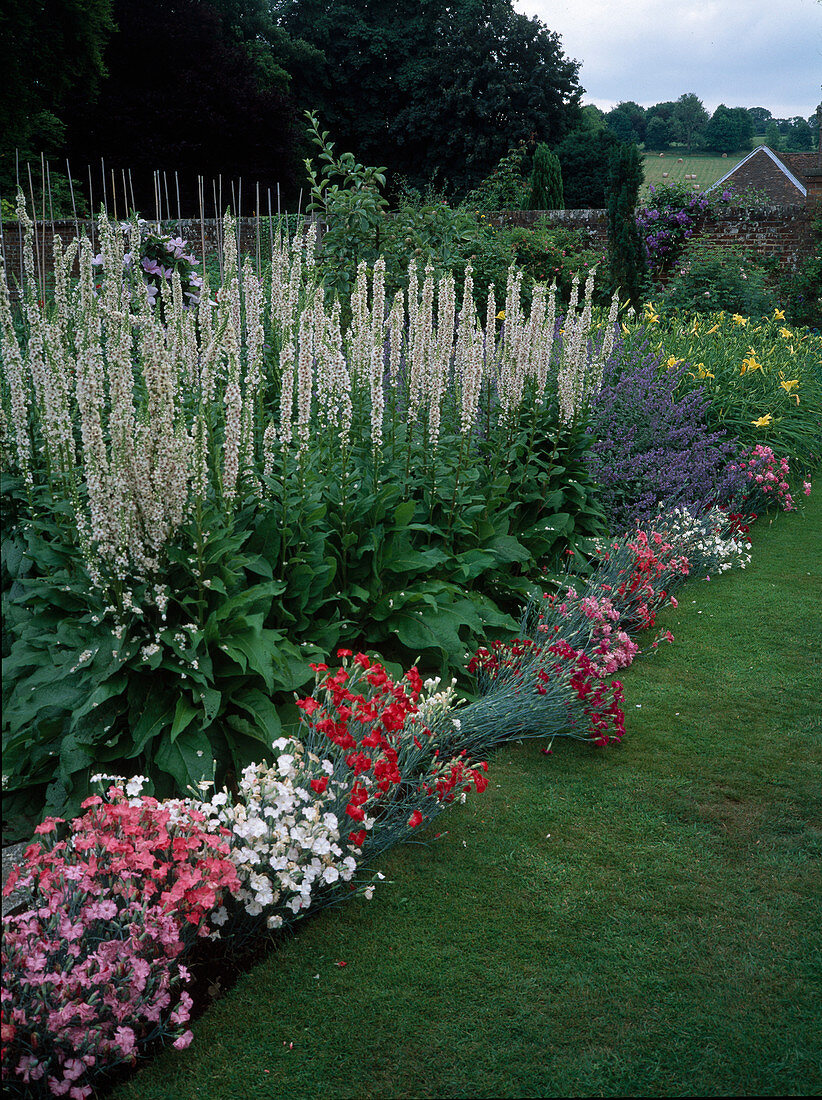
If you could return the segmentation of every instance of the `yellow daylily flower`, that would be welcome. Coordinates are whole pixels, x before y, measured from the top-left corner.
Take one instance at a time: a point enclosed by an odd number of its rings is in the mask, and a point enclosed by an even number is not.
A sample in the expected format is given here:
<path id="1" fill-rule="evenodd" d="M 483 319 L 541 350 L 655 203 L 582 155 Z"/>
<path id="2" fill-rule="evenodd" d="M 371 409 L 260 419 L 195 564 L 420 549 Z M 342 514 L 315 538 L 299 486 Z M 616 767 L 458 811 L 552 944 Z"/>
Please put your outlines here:
<path id="1" fill-rule="evenodd" d="M 694 364 L 698 373 L 689 372 L 692 378 L 715 378 L 715 376 L 712 372 L 705 370 L 704 363 Z"/>
<path id="2" fill-rule="evenodd" d="M 769 426 L 773 419 L 772 414 L 767 414 L 753 421 L 751 421 L 752 425 L 757 428 Z"/>
<path id="3" fill-rule="evenodd" d="M 793 335 L 792 331 L 784 327 L 780 327 L 779 331 L 781 336 L 785 339 L 790 339 Z"/>
<path id="4" fill-rule="evenodd" d="M 684 361 L 679 359 L 672 355 L 670 355 L 665 364 L 667 370 L 671 370 Z"/>
<path id="5" fill-rule="evenodd" d="M 742 369 L 738 374 L 745 374 L 746 371 L 761 371 L 762 365 L 756 362 L 756 353 L 752 347 L 747 358 L 742 361 Z"/>
<path id="6" fill-rule="evenodd" d="M 784 320 L 785 318 L 784 310 L 774 309 L 774 320 Z"/>
<path id="7" fill-rule="evenodd" d="M 645 309 L 645 314 L 644 318 L 647 323 L 655 323 L 659 322 L 659 315 L 656 311 L 653 303 L 647 303 Z"/>
<path id="8" fill-rule="evenodd" d="M 504 320 L 506 315 L 505 310 L 501 310 L 497 313 L 496 318 L 498 320 Z"/>
<path id="9" fill-rule="evenodd" d="M 748 322 L 748 318 L 743 316 L 739 314 L 734 314 L 732 318 L 735 325 L 742 326 L 746 326 Z"/>
<path id="10" fill-rule="evenodd" d="M 784 380 L 780 381 L 780 385 L 786 392 L 786 393 L 790 394 L 794 388 L 798 387 L 799 383 L 799 379 L 789 380 Z M 780 372 L 780 376 L 782 376 L 782 372 Z"/>
<path id="11" fill-rule="evenodd" d="M 710 335 L 717 331 L 720 327 L 720 323 L 715 323 L 711 328 L 707 330 L 706 335 Z"/>

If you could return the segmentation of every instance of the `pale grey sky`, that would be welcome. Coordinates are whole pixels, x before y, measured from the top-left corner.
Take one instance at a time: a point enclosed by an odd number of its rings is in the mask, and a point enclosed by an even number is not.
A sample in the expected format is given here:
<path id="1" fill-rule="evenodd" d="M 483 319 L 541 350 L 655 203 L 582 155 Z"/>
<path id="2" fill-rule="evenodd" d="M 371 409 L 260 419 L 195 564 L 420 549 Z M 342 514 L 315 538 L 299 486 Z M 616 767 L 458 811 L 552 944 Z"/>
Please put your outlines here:
<path id="1" fill-rule="evenodd" d="M 647 106 L 695 91 L 710 112 L 721 102 L 728 106 L 764 106 L 776 117 L 810 116 L 822 99 L 822 4 L 815 0 L 583 0 L 514 0 L 516 10 L 539 19 L 561 37 L 564 54 L 582 62 L 579 81 L 586 90 L 582 100 L 609 111 L 620 100 L 633 100 Z"/>

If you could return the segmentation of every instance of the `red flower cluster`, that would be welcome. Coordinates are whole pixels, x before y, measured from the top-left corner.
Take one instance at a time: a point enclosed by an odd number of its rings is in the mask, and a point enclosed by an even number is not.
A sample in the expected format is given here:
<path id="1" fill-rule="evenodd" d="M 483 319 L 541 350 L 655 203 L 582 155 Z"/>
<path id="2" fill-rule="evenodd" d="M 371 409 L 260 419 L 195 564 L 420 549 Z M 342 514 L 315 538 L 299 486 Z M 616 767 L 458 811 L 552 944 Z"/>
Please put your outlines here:
<path id="1" fill-rule="evenodd" d="M 520 685 L 527 686 L 523 677 L 534 675 L 530 683 L 536 695 L 545 696 L 558 690 L 568 713 L 568 724 L 575 731 L 574 735 L 601 746 L 620 741 L 624 734 L 623 690 L 621 682 L 605 680 L 594 661 L 582 650 L 575 649 L 564 639 L 541 645 L 530 639 L 515 639 L 511 642 L 494 641 L 490 650 L 483 647 L 475 653 L 468 665 L 469 672 L 481 671 L 492 680 L 505 673 L 519 680 Z"/>
<path id="2" fill-rule="evenodd" d="M 318 675 L 314 696 L 296 700 L 310 731 L 318 732 L 345 754 L 343 759 L 353 778 L 344 813 L 363 828 L 349 834 L 350 843 L 360 848 L 366 838 L 369 814 L 376 814 L 396 797 L 400 787 L 414 781 L 419 792 L 436 796 L 439 802 L 451 802 L 455 788 L 469 776 L 479 791 L 488 784 L 479 769 L 487 767 L 484 762 L 469 769 L 462 758 L 442 763 L 432 741 L 432 731 L 419 717 L 419 703 L 424 684 L 416 667 L 412 668 L 396 683 L 382 664 L 363 654 L 340 648 L 341 667 L 332 673 L 325 664 L 312 666 Z M 424 819 L 420 809 L 415 809 L 406 823 L 413 828 Z M 328 780 L 313 780 L 311 786 L 320 794 Z"/>

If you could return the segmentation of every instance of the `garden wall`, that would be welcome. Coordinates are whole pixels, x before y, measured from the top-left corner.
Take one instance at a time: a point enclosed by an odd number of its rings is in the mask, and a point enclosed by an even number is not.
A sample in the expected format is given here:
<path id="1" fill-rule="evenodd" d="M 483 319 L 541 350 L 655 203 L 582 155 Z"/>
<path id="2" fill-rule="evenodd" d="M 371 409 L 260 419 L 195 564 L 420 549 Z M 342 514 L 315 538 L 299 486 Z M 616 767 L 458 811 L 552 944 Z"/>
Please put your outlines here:
<path id="1" fill-rule="evenodd" d="M 757 211 L 728 209 L 720 212 L 696 234 L 700 239 L 719 244 L 737 244 L 759 256 L 776 256 L 783 267 L 792 268 L 813 252 L 814 240 L 811 227 L 812 205 L 774 205 Z M 488 215 L 488 221 L 497 226 L 530 226 L 543 219 L 554 226 L 583 231 L 588 237 L 590 246 L 599 250 L 606 250 L 608 239 L 606 210 L 556 210 L 552 211 L 508 211 Z M 198 256 L 204 251 L 207 258 L 216 257 L 218 250 L 218 225 L 215 219 L 185 219 L 163 223 L 166 230 L 184 237 Z M 53 239 L 58 234 L 65 244 L 75 236 L 78 223 L 83 232 L 91 232 L 91 222 L 66 220 L 37 224 L 38 263 L 44 263 L 47 275 L 51 272 Z M 242 218 L 239 224 L 240 250 L 254 257 L 259 247 L 263 259 L 270 248 L 270 232 L 265 219 L 260 224 L 253 218 Z M 3 227 L 2 247 L 7 270 L 15 280 L 21 278 L 21 235 L 17 222 L 6 222 Z"/>

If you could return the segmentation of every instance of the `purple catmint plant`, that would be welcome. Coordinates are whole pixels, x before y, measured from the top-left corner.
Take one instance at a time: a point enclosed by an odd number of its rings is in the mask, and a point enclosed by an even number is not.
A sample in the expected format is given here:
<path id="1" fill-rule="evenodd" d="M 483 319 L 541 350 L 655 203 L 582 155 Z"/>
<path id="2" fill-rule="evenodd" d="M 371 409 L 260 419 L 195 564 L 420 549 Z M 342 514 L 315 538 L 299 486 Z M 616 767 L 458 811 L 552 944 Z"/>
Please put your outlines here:
<path id="1" fill-rule="evenodd" d="M 600 486 L 600 501 L 613 532 L 621 532 L 653 518 L 662 506 L 688 505 L 700 511 L 731 497 L 740 473 L 728 466 L 736 453 L 736 446 L 721 433 L 708 431 L 706 416 L 709 399 L 701 387 L 678 393 L 678 384 L 689 367 L 685 363 L 668 370 L 661 352 L 651 350 L 647 340 L 633 340 L 629 346 L 618 339 L 604 371 L 602 388 L 592 402 L 589 421 L 595 440 L 589 462 L 590 473 Z"/>

